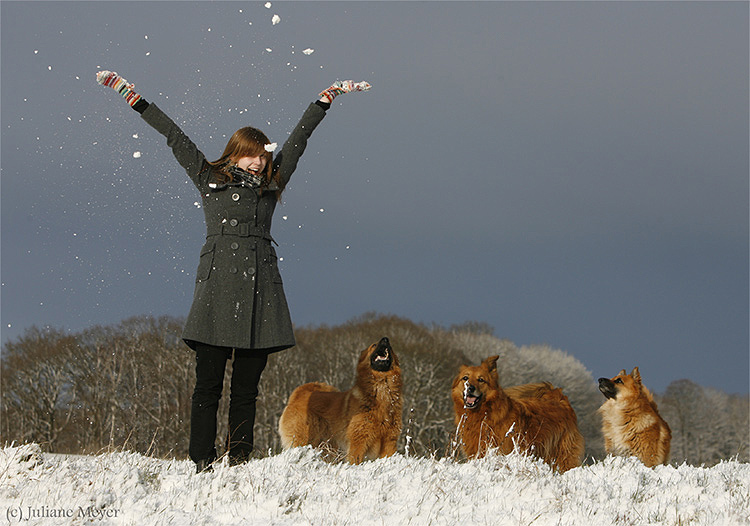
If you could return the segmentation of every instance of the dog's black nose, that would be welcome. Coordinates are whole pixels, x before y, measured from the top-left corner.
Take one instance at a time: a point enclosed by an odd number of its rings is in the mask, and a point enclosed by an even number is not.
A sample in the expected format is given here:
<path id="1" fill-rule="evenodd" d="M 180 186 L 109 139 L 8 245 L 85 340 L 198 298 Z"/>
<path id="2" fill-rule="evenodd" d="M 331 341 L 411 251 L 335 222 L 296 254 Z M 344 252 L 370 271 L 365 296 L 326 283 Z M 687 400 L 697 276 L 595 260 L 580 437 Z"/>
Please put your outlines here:
<path id="1" fill-rule="evenodd" d="M 379 345 L 384 346 L 390 347 L 390 343 L 388 337 L 384 337 L 380 340 Z"/>

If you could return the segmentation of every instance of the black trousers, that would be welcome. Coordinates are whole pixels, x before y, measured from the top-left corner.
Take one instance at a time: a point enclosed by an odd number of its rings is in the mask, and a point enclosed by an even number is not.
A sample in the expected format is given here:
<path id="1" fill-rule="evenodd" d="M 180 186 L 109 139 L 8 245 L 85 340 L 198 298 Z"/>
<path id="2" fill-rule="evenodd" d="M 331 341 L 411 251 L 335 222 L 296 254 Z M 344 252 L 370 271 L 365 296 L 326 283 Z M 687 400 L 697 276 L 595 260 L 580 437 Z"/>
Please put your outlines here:
<path id="1" fill-rule="evenodd" d="M 202 460 L 213 461 L 217 455 L 215 445 L 217 430 L 217 413 L 223 387 L 223 382 L 227 360 L 234 354 L 230 396 L 229 425 L 227 450 L 231 461 L 241 462 L 249 458 L 253 448 L 253 430 L 260 377 L 267 363 L 267 353 L 261 350 L 235 349 L 196 343 L 196 382 L 192 398 L 189 454 L 194 463 Z"/>

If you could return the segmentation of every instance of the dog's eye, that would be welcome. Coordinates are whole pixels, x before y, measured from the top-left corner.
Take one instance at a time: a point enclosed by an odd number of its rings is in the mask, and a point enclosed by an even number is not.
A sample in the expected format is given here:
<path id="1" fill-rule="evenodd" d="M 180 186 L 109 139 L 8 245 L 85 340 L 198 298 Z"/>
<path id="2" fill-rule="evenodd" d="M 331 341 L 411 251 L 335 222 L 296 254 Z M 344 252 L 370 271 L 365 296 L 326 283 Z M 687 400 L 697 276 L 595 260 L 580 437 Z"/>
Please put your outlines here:
<path id="1" fill-rule="evenodd" d="M 623 383 L 621 379 L 619 378 L 618 378 L 614 380 L 614 383 L 621 384 Z"/>
<path id="2" fill-rule="evenodd" d="M 485 383 L 485 379 L 481 377 L 478 380 L 479 383 Z"/>
<path id="3" fill-rule="evenodd" d="M 462 381 L 466 381 L 468 380 L 468 376 L 464 376 L 462 379 Z"/>

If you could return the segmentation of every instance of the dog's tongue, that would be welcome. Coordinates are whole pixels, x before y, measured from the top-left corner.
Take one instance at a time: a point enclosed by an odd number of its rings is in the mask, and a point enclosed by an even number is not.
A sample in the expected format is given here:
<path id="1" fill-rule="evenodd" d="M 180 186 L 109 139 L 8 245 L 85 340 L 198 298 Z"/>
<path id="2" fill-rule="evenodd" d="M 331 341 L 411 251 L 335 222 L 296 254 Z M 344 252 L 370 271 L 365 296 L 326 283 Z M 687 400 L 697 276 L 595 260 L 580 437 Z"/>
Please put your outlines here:
<path id="1" fill-rule="evenodd" d="M 473 406 L 476 402 L 478 399 L 478 397 L 471 395 L 467 395 L 465 399 L 465 404 L 468 406 Z"/>

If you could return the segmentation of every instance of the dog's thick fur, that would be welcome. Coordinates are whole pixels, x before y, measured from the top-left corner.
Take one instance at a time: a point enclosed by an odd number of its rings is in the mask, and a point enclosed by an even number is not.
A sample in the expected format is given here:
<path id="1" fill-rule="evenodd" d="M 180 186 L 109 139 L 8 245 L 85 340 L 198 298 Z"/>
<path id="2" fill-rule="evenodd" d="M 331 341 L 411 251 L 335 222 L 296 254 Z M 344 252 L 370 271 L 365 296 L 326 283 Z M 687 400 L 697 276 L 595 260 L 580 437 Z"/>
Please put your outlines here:
<path id="1" fill-rule="evenodd" d="M 284 449 L 306 445 L 332 447 L 345 452 L 347 461 L 355 463 L 393 455 L 396 451 L 396 444 L 402 428 L 401 371 L 398 360 L 387 337 L 377 342 L 361 352 L 357 367 L 355 386 L 343 392 L 328 384 L 316 382 L 302 385 L 293 391 L 280 418 L 278 427 Z"/>
<path id="2" fill-rule="evenodd" d="M 622 456 L 636 456 L 648 467 L 668 463 L 670 453 L 671 431 L 666 421 L 659 415 L 657 407 L 649 390 L 643 385 L 638 367 L 635 367 L 629 375 L 623 368 L 618 375 L 610 379 L 606 378 L 599 378 L 599 389 L 607 399 L 598 410 L 602 418 L 602 429 L 607 453 Z"/>
<path id="3" fill-rule="evenodd" d="M 546 382 L 524 385 L 503 389 L 499 384 L 496 365 L 499 356 L 488 357 L 480 366 L 462 366 L 452 385 L 452 396 L 454 404 L 457 439 L 468 458 L 482 457 L 491 448 L 497 448 L 501 454 L 508 454 L 517 446 L 519 450 L 538 456 L 559 472 L 563 472 L 580 465 L 584 454 L 584 439 L 578 428 L 576 415 L 563 391 Z"/>

